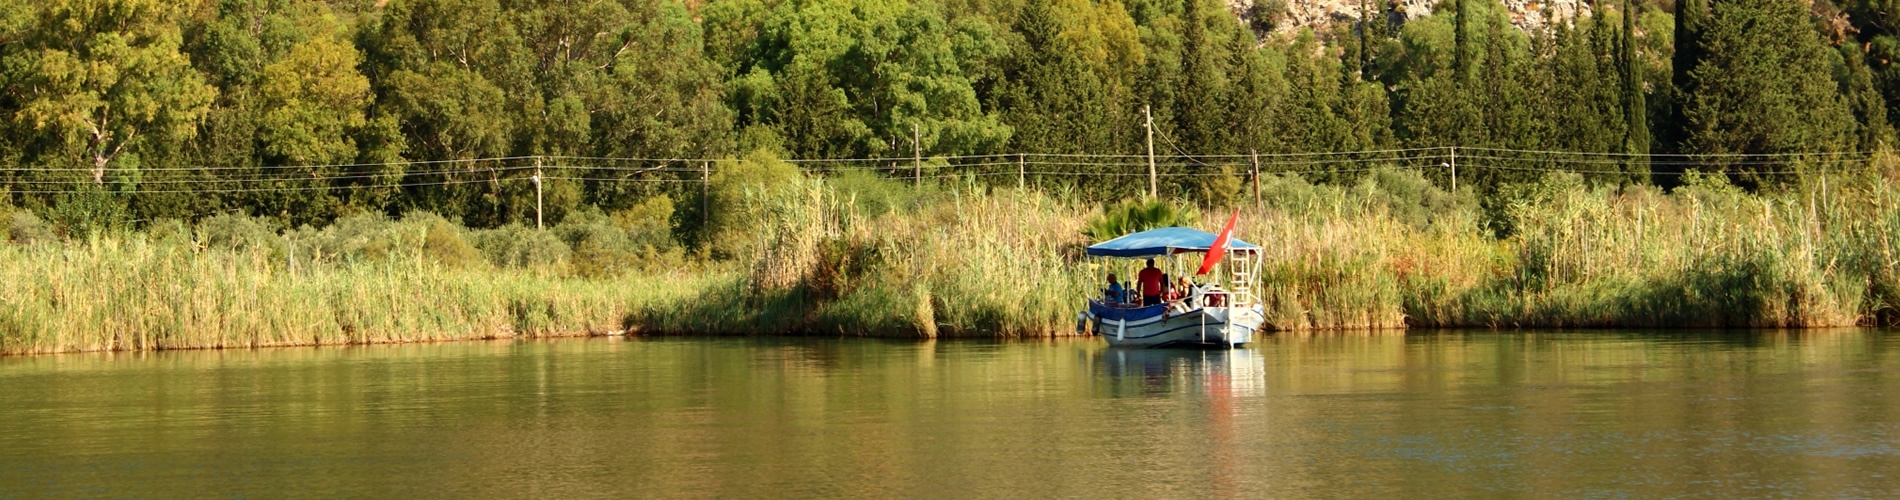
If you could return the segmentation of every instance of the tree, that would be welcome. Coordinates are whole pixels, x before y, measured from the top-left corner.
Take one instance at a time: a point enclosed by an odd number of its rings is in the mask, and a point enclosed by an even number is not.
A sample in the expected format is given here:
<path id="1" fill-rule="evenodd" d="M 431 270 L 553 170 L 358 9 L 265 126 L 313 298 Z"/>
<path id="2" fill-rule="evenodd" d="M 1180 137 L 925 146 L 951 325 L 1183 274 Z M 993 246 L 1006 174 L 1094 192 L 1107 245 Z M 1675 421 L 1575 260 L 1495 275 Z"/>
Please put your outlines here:
<path id="1" fill-rule="evenodd" d="M 89 169 L 93 183 L 103 185 L 109 170 L 137 171 L 137 151 L 148 141 L 168 142 L 189 139 L 217 93 L 192 67 L 180 49 L 179 6 L 159 0 L 63 0 L 41 6 L 33 30 L 6 64 L 17 69 L 10 86 L 23 104 L 15 119 L 60 145 L 63 156 Z"/>
<path id="2" fill-rule="evenodd" d="M 1650 152 L 1651 136 L 1648 119 L 1649 107 L 1645 86 L 1643 61 L 1637 56 L 1637 40 L 1636 19 L 1639 15 L 1632 0 L 1625 0 L 1622 14 L 1623 26 L 1618 42 L 1618 66 L 1621 71 L 1622 94 L 1624 103 L 1623 112 L 1626 121 L 1623 153 L 1634 155 L 1627 170 L 1644 174 L 1648 173 L 1647 156 Z"/>
<path id="3" fill-rule="evenodd" d="M 993 59 L 1003 54 L 1003 44 L 981 20 L 965 19 L 952 23 L 935 3 L 895 3 L 864 0 L 822 0 L 778 4 L 767 19 L 753 24 L 732 17 L 759 10 L 743 6 L 720 10 L 713 35 L 720 57 L 736 59 L 730 65 L 745 70 L 732 85 L 734 105 L 747 141 L 778 144 L 795 157 L 814 158 L 910 154 L 914 131 L 924 154 L 954 155 L 993 151 L 1007 143 L 1012 131 L 995 112 L 984 109 L 973 75 L 985 75 Z M 769 129 L 769 138 L 760 138 L 760 129 Z"/>
<path id="4" fill-rule="evenodd" d="M 1202 0 L 1184 0 L 1181 43 L 1181 90 L 1177 97 L 1176 129 L 1180 131 L 1178 145 L 1191 154 L 1220 154 L 1233 152 L 1227 139 L 1230 131 L 1224 124 L 1226 112 L 1221 103 L 1226 100 L 1227 83 L 1224 69 L 1215 63 L 1222 58 L 1212 40 L 1227 39 L 1217 27 L 1225 26 L 1238 29 L 1224 9 L 1207 9 Z M 1208 10 L 1214 11 L 1214 19 L 1209 19 Z"/>
<path id="5" fill-rule="evenodd" d="M 1855 121 L 1831 76 L 1828 50 L 1807 19 L 1807 12 L 1801 5 L 1777 0 L 1728 0 L 1714 4 L 1706 21 L 1698 26 L 1695 44 L 1701 56 L 1686 77 L 1690 91 L 1681 104 L 1686 130 L 1682 150 L 1689 153 L 1763 155 L 1839 151 L 1852 147 L 1852 132 Z M 1762 165 L 1734 169 L 1742 182 L 1757 184 L 1772 180 L 1752 173 Z M 1731 156 L 1708 159 L 1717 168 L 1733 167 Z"/>
<path id="6" fill-rule="evenodd" d="M 265 153 L 289 164 L 322 164 L 345 163 L 355 158 L 358 151 L 351 134 L 366 123 L 365 110 L 371 98 L 367 79 L 356 70 L 361 58 L 354 47 L 326 37 L 319 37 L 293 47 L 285 58 L 264 67 L 260 81 L 259 90 L 264 107 L 260 137 Z"/>

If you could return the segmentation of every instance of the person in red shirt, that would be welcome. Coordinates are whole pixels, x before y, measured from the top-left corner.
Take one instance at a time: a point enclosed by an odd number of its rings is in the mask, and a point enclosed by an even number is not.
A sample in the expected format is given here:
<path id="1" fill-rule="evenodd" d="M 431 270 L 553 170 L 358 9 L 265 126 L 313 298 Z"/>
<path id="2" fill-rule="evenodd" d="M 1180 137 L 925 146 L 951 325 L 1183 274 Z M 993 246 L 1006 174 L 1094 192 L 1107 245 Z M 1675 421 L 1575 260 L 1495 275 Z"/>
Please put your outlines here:
<path id="1" fill-rule="evenodd" d="M 1147 259 L 1147 267 L 1141 270 L 1138 274 L 1139 288 L 1142 295 L 1143 306 L 1151 306 L 1161 303 L 1162 286 L 1165 276 L 1163 272 L 1155 267 L 1154 259 Z"/>

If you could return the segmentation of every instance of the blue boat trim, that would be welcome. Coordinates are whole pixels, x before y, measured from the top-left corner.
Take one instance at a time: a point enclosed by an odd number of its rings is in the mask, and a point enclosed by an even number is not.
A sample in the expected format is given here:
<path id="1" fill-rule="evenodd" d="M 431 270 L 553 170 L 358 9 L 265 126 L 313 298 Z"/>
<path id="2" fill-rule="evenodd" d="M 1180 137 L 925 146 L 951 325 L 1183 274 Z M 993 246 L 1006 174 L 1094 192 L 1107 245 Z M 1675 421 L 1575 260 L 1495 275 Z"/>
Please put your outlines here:
<path id="1" fill-rule="evenodd" d="M 1168 308 L 1167 304 L 1160 304 L 1131 309 L 1114 307 L 1106 305 L 1097 300 L 1091 299 L 1089 303 L 1090 313 L 1103 320 L 1126 321 L 1135 321 L 1163 316 Z"/>
<path id="2" fill-rule="evenodd" d="M 1192 324 L 1173 328 L 1152 334 L 1140 336 L 1122 336 L 1120 340 L 1138 340 L 1156 337 L 1184 329 L 1200 328 L 1204 325 Z M 1246 326 L 1229 322 L 1212 322 L 1204 324 L 1207 326 L 1215 326 L 1232 327 L 1242 329 L 1249 331 L 1257 331 L 1257 328 L 1250 328 Z M 1097 334 L 1104 336 L 1114 336 L 1114 334 L 1106 331 L 1105 328 Z"/>

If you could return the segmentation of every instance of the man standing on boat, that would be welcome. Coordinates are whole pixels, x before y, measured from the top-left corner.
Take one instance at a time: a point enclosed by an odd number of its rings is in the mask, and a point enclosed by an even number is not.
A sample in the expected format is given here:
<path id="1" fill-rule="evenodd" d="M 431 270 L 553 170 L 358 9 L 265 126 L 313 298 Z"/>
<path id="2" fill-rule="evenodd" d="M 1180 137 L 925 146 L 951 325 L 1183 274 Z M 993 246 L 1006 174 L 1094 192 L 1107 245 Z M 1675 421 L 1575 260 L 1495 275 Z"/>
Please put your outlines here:
<path id="1" fill-rule="evenodd" d="M 1146 260 L 1147 266 L 1138 273 L 1139 288 L 1142 295 L 1142 303 L 1143 307 L 1156 305 L 1161 303 L 1162 288 L 1165 277 L 1164 273 L 1155 266 L 1154 259 L 1150 258 Z"/>

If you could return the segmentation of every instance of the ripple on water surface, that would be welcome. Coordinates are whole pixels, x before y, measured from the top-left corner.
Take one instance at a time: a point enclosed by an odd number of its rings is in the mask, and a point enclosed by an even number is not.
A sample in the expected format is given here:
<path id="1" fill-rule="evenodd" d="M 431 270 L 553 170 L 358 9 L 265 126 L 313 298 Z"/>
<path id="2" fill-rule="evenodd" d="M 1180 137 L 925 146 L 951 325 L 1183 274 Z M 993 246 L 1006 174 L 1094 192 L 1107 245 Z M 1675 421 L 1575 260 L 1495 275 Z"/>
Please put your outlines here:
<path id="1" fill-rule="evenodd" d="M 929 496 L 1440 496 L 1511 493 L 1588 497 L 1723 496 L 1879 496 L 1900 488 L 1900 345 L 1900 335 L 1877 329 L 1795 333 L 1491 332 L 1279 337 L 1236 351 L 1124 351 L 1089 342 L 911 342 L 810 339 L 602 339 L 15 357 L 0 360 L 0 497 L 61 495 L 428 496 Z"/>

